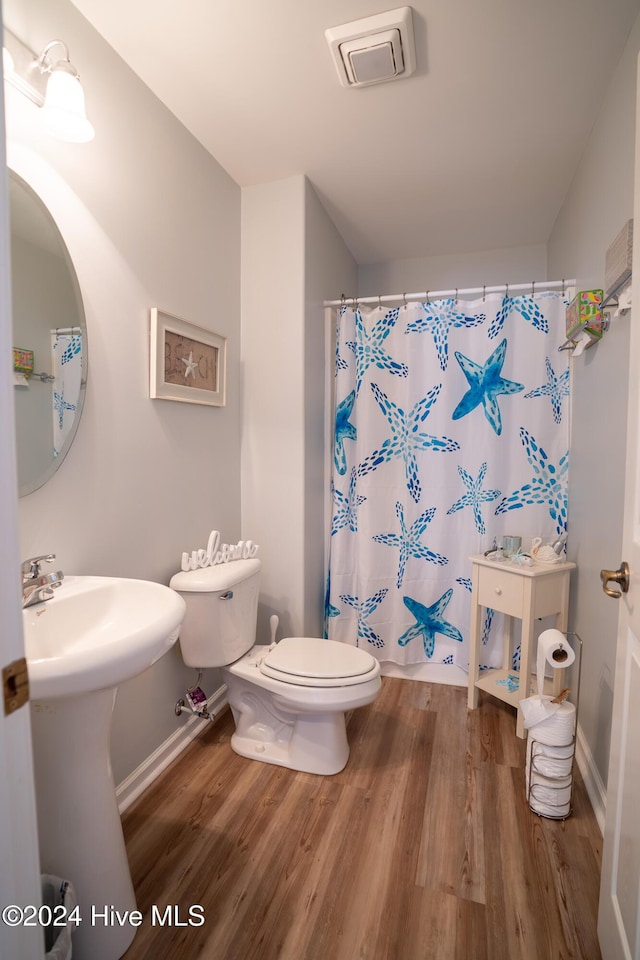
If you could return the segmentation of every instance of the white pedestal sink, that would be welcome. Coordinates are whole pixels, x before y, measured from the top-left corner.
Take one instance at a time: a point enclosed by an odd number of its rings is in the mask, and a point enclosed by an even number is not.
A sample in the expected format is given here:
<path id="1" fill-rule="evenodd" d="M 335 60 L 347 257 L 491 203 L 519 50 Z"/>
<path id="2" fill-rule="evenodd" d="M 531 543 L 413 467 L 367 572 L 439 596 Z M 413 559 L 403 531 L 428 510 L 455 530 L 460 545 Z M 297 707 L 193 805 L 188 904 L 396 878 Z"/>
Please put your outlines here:
<path id="1" fill-rule="evenodd" d="M 167 587 L 147 581 L 90 577 L 66 577 L 51 599 L 22 611 L 30 687 L 39 835 L 42 870 L 72 881 L 76 891 L 82 921 L 73 934 L 73 960 L 119 960 L 133 939 L 137 927 L 130 922 L 136 903 L 126 854 L 109 755 L 111 720 L 118 685 L 150 667 L 176 642 L 186 607 L 181 597 Z"/>

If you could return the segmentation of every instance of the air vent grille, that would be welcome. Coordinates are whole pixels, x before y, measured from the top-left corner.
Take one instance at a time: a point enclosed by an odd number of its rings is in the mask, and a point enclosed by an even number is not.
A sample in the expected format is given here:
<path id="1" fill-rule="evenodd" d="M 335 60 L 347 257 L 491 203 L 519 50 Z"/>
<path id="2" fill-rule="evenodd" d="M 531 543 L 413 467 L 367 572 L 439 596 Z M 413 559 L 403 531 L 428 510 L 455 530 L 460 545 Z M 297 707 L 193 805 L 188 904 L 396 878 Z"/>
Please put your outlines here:
<path id="1" fill-rule="evenodd" d="M 333 57 L 342 86 L 362 86 L 384 82 L 408 76 L 415 71 L 416 65 L 411 7 L 406 6 L 326 30 L 325 35 Z"/>

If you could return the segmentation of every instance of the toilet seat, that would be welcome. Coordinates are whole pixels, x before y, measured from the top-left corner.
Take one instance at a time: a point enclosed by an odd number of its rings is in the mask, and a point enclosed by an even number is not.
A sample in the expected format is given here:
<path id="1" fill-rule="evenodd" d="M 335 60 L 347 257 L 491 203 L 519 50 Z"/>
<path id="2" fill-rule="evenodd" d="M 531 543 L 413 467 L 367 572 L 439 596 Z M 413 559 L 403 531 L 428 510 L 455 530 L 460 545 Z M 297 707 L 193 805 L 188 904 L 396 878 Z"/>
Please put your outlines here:
<path id="1" fill-rule="evenodd" d="M 316 638 L 290 637 L 283 639 L 272 648 L 260 662 L 260 670 L 264 675 L 285 683 L 318 688 L 350 686 L 367 682 L 379 675 L 379 663 L 366 651 L 339 642 Z"/>

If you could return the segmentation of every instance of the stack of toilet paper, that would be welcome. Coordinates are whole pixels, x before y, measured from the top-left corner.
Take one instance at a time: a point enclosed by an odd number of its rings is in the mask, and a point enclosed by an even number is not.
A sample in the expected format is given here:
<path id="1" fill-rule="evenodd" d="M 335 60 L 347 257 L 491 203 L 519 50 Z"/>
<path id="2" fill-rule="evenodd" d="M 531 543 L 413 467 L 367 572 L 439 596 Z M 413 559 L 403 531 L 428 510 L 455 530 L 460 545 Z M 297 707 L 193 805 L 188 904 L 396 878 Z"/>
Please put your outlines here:
<path id="1" fill-rule="evenodd" d="M 558 703 L 543 694 L 545 671 L 549 666 L 553 670 L 571 665 L 574 660 L 574 654 L 565 637 L 557 630 L 548 630 L 541 634 L 538 641 L 537 672 L 538 694 L 521 701 L 525 726 L 528 731 L 526 766 L 526 790 L 530 807 L 536 814 L 553 818 L 562 818 L 569 815 L 572 787 L 572 771 L 576 722 L 576 709 L 574 704 L 567 702 Z"/>
<path id="2" fill-rule="evenodd" d="M 535 725 L 528 735 L 526 763 L 526 789 L 530 807 L 535 812 L 540 815 L 553 818 L 561 818 L 569 816 L 572 787 L 572 769 L 574 753 L 575 707 L 572 703 L 563 703 L 553 716 Z"/>

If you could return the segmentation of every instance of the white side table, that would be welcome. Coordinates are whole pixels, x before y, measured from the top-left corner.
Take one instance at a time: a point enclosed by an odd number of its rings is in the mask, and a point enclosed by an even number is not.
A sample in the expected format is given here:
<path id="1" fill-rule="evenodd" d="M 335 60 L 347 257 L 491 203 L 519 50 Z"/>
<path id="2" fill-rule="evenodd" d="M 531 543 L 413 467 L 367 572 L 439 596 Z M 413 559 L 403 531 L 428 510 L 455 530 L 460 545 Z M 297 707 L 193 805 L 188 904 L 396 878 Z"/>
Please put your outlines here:
<path id="1" fill-rule="evenodd" d="M 519 701 L 529 696 L 533 658 L 533 640 L 534 620 L 556 614 L 556 628 L 566 633 L 570 574 L 576 565 L 570 562 L 525 566 L 508 561 L 500 562 L 488 559 L 483 555 L 470 556 L 472 564 L 472 584 L 468 705 L 471 710 L 477 708 L 479 688 L 518 708 L 516 734 L 523 739 L 525 735 L 522 712 L 519 708 Z M 483 607 L 505 614 L 505 623 L 502 668 L 484 670 L 480 677 L 479 668 Z M 521 639 L 520 672 L 510 669 L 514 617 L 522 621 Z M 519 673 L 519 684 L 517 690 L 497 682 Z"/>

